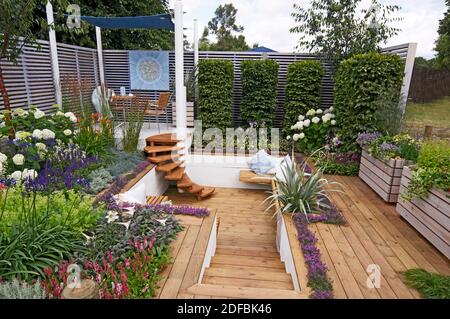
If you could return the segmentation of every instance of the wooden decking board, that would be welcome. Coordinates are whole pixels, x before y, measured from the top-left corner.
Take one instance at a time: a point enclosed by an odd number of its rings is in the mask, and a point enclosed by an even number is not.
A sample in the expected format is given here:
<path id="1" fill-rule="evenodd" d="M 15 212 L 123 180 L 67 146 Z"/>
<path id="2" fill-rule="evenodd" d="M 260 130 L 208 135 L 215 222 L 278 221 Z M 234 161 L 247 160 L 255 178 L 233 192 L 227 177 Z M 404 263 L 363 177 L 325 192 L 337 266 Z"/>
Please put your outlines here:
<path id="1" fill-rule="evenodd" d="M 292 279 L 287 273 L 283 272 L 278 272 L 266 270 L 255 270 L 251 267 L 234 269 L 232 268 L 225 268 L 215 267 L 206 269 L 205 276 L 214 277 L 239 278 L 243 279 L 262 280 L 266 280 L 280 282 L 287 282 L 292 284 Z"/>
<path id="2" fill-rule="evenodd" d="M 281 268 L 271 268 L 260 266 L 252 266 L 248 265 L 248 266 L 229 264 L 227 264 L 215 263 L 213 260 L 209 268 L 217 268 L 224 269 L 222 268 L 229 269 L 234 269 L 244 271 L 249 271 L 276 272 L 286 274 L 285 269 Z"/>
<path id="3" fill-rule="evenodd" d="M 406 268 L 413 268 L 414 264 L 429 271 L 436 271 L 435 267 L 414 247 L 407 238 L 405 238 L 399 230 L 387 218 L 384 214 L 380 213 L 379 208 L 372 203 L 377 201 L 369 200 L 365 200 L 364 205 L 369 208 L 372 215 L 382 226 L 377 228 L 385 238 L 389 238 L 394 246 L 398 248 L 397 252 L 403 257 L 404 264 Z M 355 191 L 354 185 L 359 181 L 355 181 L 353 185 L 345 181 L 343 181 L 352 192 Z M 394 214 L 395 212 L 394 206 L 387 205 L 382 208 L 386 211 L 392 209 Z M 358 190 L 364 189 L 361 184 Z M 402 247 L 400 251 L 398 246 Z"/>
<path id="4" fill-rule="evenodd" d="M 218 285 L 200 284 L 192 287 L 187 290 L 195 295 L 202 294 L 214 296 L 219 297 L 228 297 L 248 299 L 254 298 L 261 299 L 304 299 L 308 297 L 303 294 L 290 290 L 269 289 L 261 288 L 235 287 L 231 287 L 223 285 Z"/>
<path id="5" fill-rule="evenodd" d="M 222 285 L 237 287 L 263 288 L 293 290 L 292 280 L 287 282 L 283 281 L 256 280 L 251 279 L 230 277 L 210 276 L 208 275 L 204 277 L 203 283 L 207 284 Z"/>

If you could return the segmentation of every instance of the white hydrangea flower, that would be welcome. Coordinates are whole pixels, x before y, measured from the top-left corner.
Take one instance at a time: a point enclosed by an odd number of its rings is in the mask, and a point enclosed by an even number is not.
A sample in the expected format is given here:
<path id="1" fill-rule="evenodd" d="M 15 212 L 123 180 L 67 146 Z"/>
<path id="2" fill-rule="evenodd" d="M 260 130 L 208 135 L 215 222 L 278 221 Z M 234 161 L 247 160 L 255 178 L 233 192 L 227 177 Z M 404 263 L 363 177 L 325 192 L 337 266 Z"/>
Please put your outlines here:
<path id="1" fill-rule="evenodd" d="M 322 115 L 322 120 L 325 124 L 326 123 L 331 120 L 331 115 L 328 113 L 323 116 Z"/>
<path id="2" fill-rule="evenodd" d="M 23 140 L 32 135 L 31 133 L 24 131 L 18 131 L 17 133 L 16 131 L 15 138 L 19 140 Z"/>
<path id="3" fill-rule="evenodd" d="M 4 168 L 2 163 L 0 161 L 0 175 L 4 173 L 3 172 Z"/>
<path id="4" fill-rule="evenodd" d="M 17 181 L 20 181 L 22 178 L 22 172 L 20 171 L 17 171 L 13 172 L 13 173 L 9 175 L 9 177 Z"/>
<path id="5" fill-rule="evenodd" d="M 0 112 L 0 120 L 3 120 L 5 118 L 4 114 L 1 114 Z"/>
<path id="6" fill-rule="evenodd" d="M 291 138 L 291 136 L 289 135 L 285 138 L 288 140 L 292 139 Z"/>
<path id="7" fill-rule="evenodd" d="M 37 171 L 36 171 L 33 169 L 24 169 L 22 173 L 22 179 L 35 179 L 38 175 Z"/>
<path id="8" fill-rule="evenodd" d="M 305 138 L 305 134 L 304 133 L 300 133 L 299 135 L 299 139 L 304 139 Z"/>
<path id="9" fill-rule="evenodd" d="M 300 136 L 300 134 L 294 134 L 293 137 L 293 139 L 295 142 L 299 140 Z"/>
<path id="10" fill-rule="evenodd" d="M 20 154 L 15 154 L 17 155 L 14 155 L 12 159 L 14 164 L 20 166 L 24 164 L 25 160 L 25 159 L 24 155 Z"/>
<path id="11" fill-rule="evenodd" d="M 34 117 L 35 119 L 39 119 L 45 117 L 45 113 L 42 111 L 38 109 L 36 109 L 34 113 Z"/>
<path id="12" fill-rule="evenodd" d="M 35 129 L 32 134 L 32 136 L 36 139 L 42 139 L 43 137 L 43 132 L 41 130 L 37 129 Z"/>
<path id="13" fill-rule="evenodd" d="M 311 116 L 315 115 L 316 111 L 314 109 L 310 109 L 306 114 L 307 116 Z"/>
<path id="14" fill-rule="evenodd" d="M 317 109 L 316 112 L 316 114 L 322 114 L 323 112 L 323 110 L 321 109 Z"/>
<path id="15" fill-rule="evenodd" d="M 316 124 L 320 122 L 320 118 L 316 117 L 313 117 L 312 120 L 313 123 Z"/>
<path id="16" fill-rule="evenodd" d="M 36 148 L 40 151 L 45 151 L 46 149 L 46 145 L 43 143 L 38 142 L 38 143 L 35 144 Z"/>
<path id="17" fill-rule="evenodd" d="M 67 129 L 63 131 L 64 135 L 68 136 L 72 135 L 72 131 L 69 129 Z"/>
<path id="18" fill-rule="evenodd" d="M 306 118 L 302 115 L 299 115 L 298 118 L 299 121 L 302 121 Z"/>
<path id="19" fill-rule="evenodd" d="M 66 117 L 70 119 L 72 121 L 70 122 L 76 123 L 77 121 L 77 119 L 74 113 L 72 112 L 67 112 L 63 115 Z"/>
<path id="20" fill-rule="evenodd" d="M 309 126 L 311 122 L 308 118 L 307 120 L 303 121 L 304 128 L 305 127 L 309 127 Z"/>
<path id="21" fill-rule="evenodd" d="M 63 112 L 59 111 L 58 110 L 55 114 L 55 116 L 65 116 L 65 114 Z"/>
<path id="22" fill-rule="evenodd" d="M 336 125 L 336 120 L 331 120 L 330 124 L 331 122 L 331 125 Z"/>
<path id="23" fill-rule="evenodd" d="M 55 133 L 48 129 L 44 129 L 43 131 L 42 129 L 43 139 L 54 139 L 55 137 Z"/>
<path id="24" fill-rule="evenodd" d="M 6 126 L 5 122 L 2 121 L 0 124 L 0 128 L 2 128 Z"/>
<path id="25" fill-rule="evenodd" d="M 0 163 L 5 163 L 7 160 L 7 156 L 4 154 L 0 152 Z"/>

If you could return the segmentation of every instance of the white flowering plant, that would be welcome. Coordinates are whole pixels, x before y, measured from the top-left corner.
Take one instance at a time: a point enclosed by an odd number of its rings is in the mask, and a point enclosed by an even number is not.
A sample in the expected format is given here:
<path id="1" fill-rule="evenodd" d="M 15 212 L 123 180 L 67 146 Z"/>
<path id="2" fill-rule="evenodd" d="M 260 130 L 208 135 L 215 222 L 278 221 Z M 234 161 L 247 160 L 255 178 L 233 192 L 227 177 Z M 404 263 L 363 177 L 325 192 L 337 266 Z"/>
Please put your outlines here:
<path id="1" fill-rule="evenodd" d="M 41 140 L 56 139 L 64 143 L 69 143 L 72 138 L 72 133 L 78 120 L 76 116 L 71 112 L 64 113 L 60 111 L 53 113 L 53 115 L 47 115 L 41 110 L 33 106 L 32 105 L 28 111 L 21 108 L 15 109 L 11 112 L 5 110 L 0 113 L 0 136 L 9 136 L 14 135 L 14 137 L 24 140 L 29 136 L 31 136 L 36 140 Z M 5 119 L 8 112 L 12 120 L 7 123 Z"/>
<path id="2" fill-rule="evenodd" d="M 288 136 L 288 139 L 292 139 L 300 151 L 307 153 L 311 153 L 325 146 L 328 138 L 333 133 L 336 123 L 335 116 L 333 113 L 333 106 L 325 110 L 319 109 L 311 109 L 305 114 L 298 115 L 298 121 L 290 129 L 295 133 L 291 136 Z"/>

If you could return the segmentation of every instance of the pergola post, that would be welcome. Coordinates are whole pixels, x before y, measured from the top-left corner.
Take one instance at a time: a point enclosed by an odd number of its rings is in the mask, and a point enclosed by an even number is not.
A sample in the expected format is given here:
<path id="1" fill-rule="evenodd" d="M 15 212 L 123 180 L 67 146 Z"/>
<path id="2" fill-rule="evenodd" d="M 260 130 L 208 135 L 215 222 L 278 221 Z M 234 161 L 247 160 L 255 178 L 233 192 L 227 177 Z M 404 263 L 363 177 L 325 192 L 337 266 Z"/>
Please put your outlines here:
<path id="1" fill-rule="evenodd" d="M 100 85 L 103 86 L 104 86 L 105 82 L 104 71 L 103 58 L 102 43 L 101 32 L 101 28 L 96 26 L 95 28 L 96 32 L 96 39 L 97 49 L 98 61 L 100 80 Z"/>
<path id="2" fill-rule="evenodd" d="M 184 50 L 183 27 L 183 8 L 181 0 L 177 0 L 174 5 L 175 27 L 175 79 L 176 101 L 176 116 L 177 138 L 185 141 L 187 133 L 186 110 L 186 89 L 184 85 Z"/>
<path id="3" fill-rule="evenodd" d="M 199 47 L 198 28 L 198 24 L 197 19 L 194 19 L 193 28 L 193 38 L 194 36 L 193 42 L 194 56 L 195 80 L 195 87 L 194 85 L 195 91 L 195 100 L 199 99 L 198 98 L 198 72 L 199 52 Z"/>
<path id="4" fill-rule="evenodd" d="M 47 21 L 49 28 L 49 45 L 51 57 L 52 68 L 56 102 L 59 108 L 62 109 L 62 92 L 61 88 L 59 66 L 57 48 L 56 36 L 54 26 L 54 20 L 53 9 L 52 5 L 49 0 L 46 5 L 46 9 Z"/>
<path id="5" fill-rule="evenodd" d="M 400 108 L 402 112 L 402 116 L 404 116 L 406 110 L 406 106 L 409 93 L 409 90 L 413 72 L 416 53 L 417 47 L 417 43 L 409 43 L 408 48 L 407 55 L 405 63 L 405 73 L 401 90 L 401 99 L 400 104 L 401 102 Z"/>

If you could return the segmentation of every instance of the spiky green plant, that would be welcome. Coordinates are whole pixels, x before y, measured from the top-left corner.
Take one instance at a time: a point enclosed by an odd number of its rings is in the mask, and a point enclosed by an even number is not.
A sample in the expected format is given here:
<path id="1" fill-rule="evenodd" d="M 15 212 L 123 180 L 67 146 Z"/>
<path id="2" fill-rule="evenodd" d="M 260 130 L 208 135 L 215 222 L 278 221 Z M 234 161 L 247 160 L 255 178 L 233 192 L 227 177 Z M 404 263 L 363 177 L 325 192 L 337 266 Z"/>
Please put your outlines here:
<path id="1" fill-rule="evenodd" d="M 327 192 L 337 192 L 341 190 L 331 187 L 340 184 L 322 177 L 322 171 L 318 170 L 312 173 L 307 173 L 306 169 L 307 165 L 303 163 L 298 170 L 295 161 L 287 165 L 282 165 L 282 178 L 276 177 L 276 181 L 278 184 L 278 188 L 270 192 L 271 195 L 266 199 L 270 201 L 270 206 L 265 210 L 267 211 L 276 206 L 278 201 L 280 205 L 274 214 L 282 213 L 280 214 L 289 213 L 291 214 L 302 213 L 308 218 L 308 214 L 314 213 L 318 214 L 322 213 L 326 210 L 332 208 L 328 205 L 329 199 Z"/>
<path id="2" fill-rule="evenodd" d="M 25 282 L 21 282 L 15 278 L 9 282 L 4 282 L 0 283 L 0 299 L 45 299 L 46 297 L 45 289 L 42 286 L 39 280 L 33 284 L 29 284 Z"/>
<path id="3" fill-rule="evenodd" d="M 414 288 L 418 290 L 422 296 L 422 297 L 430 299 L 450 299 L 450 276 L 447 276 L 428 272 L 423 269 L 410 269 L 403 273 L 405 281 L 407 285 Z"/>

